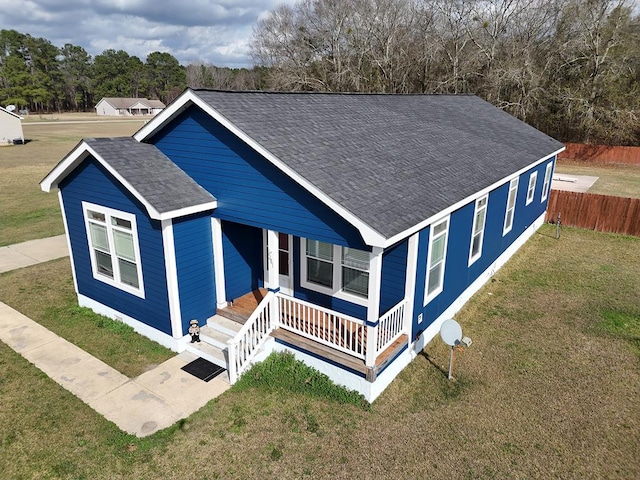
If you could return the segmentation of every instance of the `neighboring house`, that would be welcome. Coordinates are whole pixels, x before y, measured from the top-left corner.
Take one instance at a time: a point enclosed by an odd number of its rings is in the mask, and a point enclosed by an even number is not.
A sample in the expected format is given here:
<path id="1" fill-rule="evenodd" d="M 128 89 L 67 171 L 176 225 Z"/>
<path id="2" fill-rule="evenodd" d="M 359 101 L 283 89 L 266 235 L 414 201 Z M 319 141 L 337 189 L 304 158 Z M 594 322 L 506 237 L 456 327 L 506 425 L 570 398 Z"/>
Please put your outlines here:
<path id="1" fill-rule="evenodd" d="M 0 106 L 0 146 L 9 145 L 16 143 L 24 143 L 24 138 L 22 124 L 23 117 L 20 116 Z"/>
<path id="2" fill-rule="evenodd" d="M 95 107 L 97 115 L 114 116 L 149 115 L 155 115 L 164 109 L 165 105 L 160 100 L 149 100 L 145 98 L 123 98 L 103 97 Z"/>
<path id="3" fill-rule="evenodd" d="M 288 349 L 308 364 L 373 401 L 438 332 L 442 322 L 453 315 L 543 223 L 554 162 L 563 145 L 475 96 L 233 92 L 187 90 L 131 138 L 84 139 L 41 182 L 45 192 L 57 187 L 70 249 L 75 286 L 80 304 L 133 326 L 138 331 L 176 351 L 190 350 L 228 369 L 232 382 L 253 362 L 273 351 Z M 201 322 L 203 344 L 190 345 L 187 331 L 192 318 Z"/>

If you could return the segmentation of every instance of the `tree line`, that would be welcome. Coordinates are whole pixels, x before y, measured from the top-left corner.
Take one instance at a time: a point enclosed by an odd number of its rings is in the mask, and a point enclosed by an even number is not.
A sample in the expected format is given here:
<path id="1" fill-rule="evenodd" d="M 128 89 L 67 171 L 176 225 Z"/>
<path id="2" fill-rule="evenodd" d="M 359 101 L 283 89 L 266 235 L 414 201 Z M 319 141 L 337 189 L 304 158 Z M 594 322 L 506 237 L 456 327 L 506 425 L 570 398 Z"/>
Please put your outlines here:
<path id="1" fill-rule="evenodd" d="M 255 62 L 267 68 L 266 84 L 273 89 L 404 93 L 475 94 L 560 140 L 620 144 L 640 144 L 640 19 L 629 0 L 301 0 L 295 4 L 279 6 L 258 22 L 254 30 L 252 53 Z"/>
<path id="2" fill-rule="evenodd" d="M 164 52 L 155 52 L 148 55 L 145 62 L 135 56 L 130 56 L 126 51 L 109 49 L 92 58 L 83 47 L 70 44 L 58 48 L 45 38 L 38 38 L 12 30 L 0 30 L 0 101 L 2 105 L 14 104 L 18 107 L 36 111 L 78 111 L 91 110 L 102 97 L 146 97 L 168 101 L 186 86 L 185 70 L 173 56 Z"/>
<path id="3" fill-rule="evenodd" d="M 0 105 L 13 104 L 36 111 L 91 110 L 102 97 L 149 97 L 168 103 L 186 87 L 220 89 L 459 94 L 475 94 L 561 141 L 631 145 L 640 145 L 640 15 L 635 14 L 630 0 L 301 0 L 294 4 L 282 4 L 256 23 L 251 43 L 251 53 L 255 66 L 249 69 L 234 69 L 199 63 L 183 66 L 171 55 L 160 51 L 149 54 L 144 62 L 122 50 L 107 50 L 92 58 L 82 47 L 69 44 L 59 48 L 47 40 L 10 30 L 0 30 Z"/>

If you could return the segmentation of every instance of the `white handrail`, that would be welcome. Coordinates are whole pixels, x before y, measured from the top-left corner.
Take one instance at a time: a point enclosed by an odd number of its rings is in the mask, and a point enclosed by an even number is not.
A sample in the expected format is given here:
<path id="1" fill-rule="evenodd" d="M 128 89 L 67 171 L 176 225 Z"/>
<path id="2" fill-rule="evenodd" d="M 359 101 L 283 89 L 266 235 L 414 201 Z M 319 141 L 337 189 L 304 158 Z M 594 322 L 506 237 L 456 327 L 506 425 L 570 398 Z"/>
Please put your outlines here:
<path id="1" fill-rule="evenodd" d="M 404 309 L 407 302 L 403 300 L 397 304 L 380 318 L 378 326 L 378 334 L 377 341 L 376 356 L 382 352 L 387 348 L 405 332 L 404 317 Z"/>
<path id="2" fill-rule="evenodd" d="M 235 336 L 227 342 L 228 348 L 229 375 L 230 383 L 234 384 L 238 378 L 248 367 L 252 358 L 254 357 L 258 350 L 266 341 L 270 333 L 278 327 L 278 315 L 272 315 L 271 303 L 277 301 L 273 292 L 269 291 L 262 300 L 247 321 Z"/>
<path id="3" fill-rule="evenodd" d="M 288 296 L 277 294 L 279 301 L 280 323 L 279 327 L 290 331 L 319 343 L 326 345 L 359 358 L 365 359 L 365 343 L 366 328 L 363 320 L 359 319 Z"/>

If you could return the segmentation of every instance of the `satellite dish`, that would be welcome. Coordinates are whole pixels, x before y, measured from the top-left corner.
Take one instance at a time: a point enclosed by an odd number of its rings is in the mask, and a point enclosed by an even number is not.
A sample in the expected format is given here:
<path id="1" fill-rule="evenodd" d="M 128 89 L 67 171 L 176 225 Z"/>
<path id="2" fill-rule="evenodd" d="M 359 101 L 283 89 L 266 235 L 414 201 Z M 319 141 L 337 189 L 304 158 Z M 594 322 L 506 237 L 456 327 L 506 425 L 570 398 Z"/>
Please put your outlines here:
<path id="1" fill-rule="evenodd" d="M 16 107 L 15 105 L 11 104 L 12 105 L 8 105 L 6 108 L 7 111 L 11 112 L 15 111 Z"/>
<path id="2" fill-rule="evenodd" d="M 448 345 L 453 347 L 459 344 L 462 337 L 462 329 L 460 325 L 453 319 L 445 320 L 441 326 L 440 333 L 442 340 Z"/>

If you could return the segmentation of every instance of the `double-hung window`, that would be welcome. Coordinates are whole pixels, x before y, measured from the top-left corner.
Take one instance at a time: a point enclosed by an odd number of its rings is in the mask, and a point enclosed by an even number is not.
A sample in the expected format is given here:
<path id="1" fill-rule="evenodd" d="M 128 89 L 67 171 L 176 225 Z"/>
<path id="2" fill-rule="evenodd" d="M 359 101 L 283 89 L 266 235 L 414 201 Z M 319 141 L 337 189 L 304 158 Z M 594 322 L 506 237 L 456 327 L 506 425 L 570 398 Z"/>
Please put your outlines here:
<path id="1" fill-rule="evenodd" d="M 449 225 L 449 217 L 448 217 L 432 225 L 430 233 L 427 268 L 426 273 L 426 283 L 424 303 L 426 305 L 429 301 L 440 293 L 443 289 L 445 267 Z"/>
<path id="2" fill-rule="evenodd" d="M 551 182 L 553 166 L 553 162 L 550 162 L 546 167 L 545 174 L 542 191 L 541 202 L 544 202 L 547 198 Z"/>
<path id="3" fill-rule="evenodd" d="M 468 265 L 470 265 L 476 261 L 482 255 L 482 249 L 485 225 L 487 208 L 488 196 L 484 196 L 476 200 L 475 205 L 475 211 L 472 232 L 469 258 Z"/>
<path id="4" fill-rule="evenodd" d="M 135 215 L 88 203 L 83 201 L 83 209 L 91 259 L 92 270 L 94 278 L 125 291 L 144 298 L 144 294 L 136 223 Z"/>
<path id="5" fill-rule="evenodd" d="M 513 224 L 515 209 L 517 194 L 518 184 L 519 178 L 517 177 L 510 181 L 509 190 L 506 209 L 504 223 L 503 231 L 503 235 L 505 235 L 511 231 Z"/>
<path id="6" fill-rule="evenodd" d="M 537 177 L 538 172 L 536 171 L 532 173 L 531 174 L 529 178 L 529 182 L 527 191 L 526 202 L 525 204 L 528 205 L 533 201 L 535 192 L 535 189 Z"/>
<path id="7" fill-rule="evenodd" d="M 306 288 L 357 303 L 366 305 L 368 295 L 370 252 L 309 239 L 302 239 L 301 285 Z"/>

